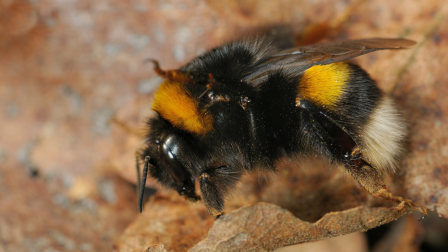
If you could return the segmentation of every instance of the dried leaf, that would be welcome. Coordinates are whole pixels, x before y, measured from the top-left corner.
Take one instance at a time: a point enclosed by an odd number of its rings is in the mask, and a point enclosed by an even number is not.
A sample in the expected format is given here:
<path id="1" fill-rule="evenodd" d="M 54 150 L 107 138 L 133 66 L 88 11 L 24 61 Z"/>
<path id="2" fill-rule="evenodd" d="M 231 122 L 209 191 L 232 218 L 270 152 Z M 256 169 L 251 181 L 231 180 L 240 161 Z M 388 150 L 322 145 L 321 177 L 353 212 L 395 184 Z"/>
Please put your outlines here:
<path id="1" fill-rule="evenodd" d="M 218 220 L 210 231 L 208 238 L 197 245 L 190 250 L 195 252 L 204 251 L 248 251 L 252 250 L 265 251 L 271 251 L 277 248 L 289 245 L 313 241 L 348 234 L 354 232 L 361 232 L 397 219 L 397 218 L 411 212 L 403 203 L 394 208 L 373 208 L 359 207 L 340 212 L 326 214 L 322 219 L 315 223 L 304 222 L 296 218 L 289 212 L 277 206 L 264 203 L 259 203 L 251 207 L 243 208 L 223 217 Z"/>
<path id="2" fill-rule="evenodd" d="M 166 196 L 158 194 L 146 206 L 147 210 L 127 229 L 116 245 L 117 251 L 127 252 L 134 251 L 141 251 L 143 247 L 164 245 L 168 251 L 184 251 L 188 249 L 192 251 L 246 251 L 258 249 L 257 251 L 270 251 L 285 246 L 339 236 L 355 232 L 361 232 L 394 220 L 412 211 L 402 204 L 392 208 L 379 208 L 359 207 L 339 212 L 328 213 L 318 221 L 314 223 L 303 221 L 295 217 L 288 211 L 272 204 L 258 203 L 252 206 L 239 209 L 223 216 L 214 222 L 201 204 L 191 204 L 179 196 Z M 193 247 L 200 239 L 202 241 Z"/>
<path id="3" fill-rule="evenodd" d="M 167 194 L 157 192 L 145 206 L 145 211 L 130 225 L 116 244 L 117 251 L 127 252 L 136 251 L 143 251 L 146 247 L 157 248 L 161 251 L 160 246 L 164 245 L 168 251 L 184 251 L 193 246 L 206 237 L 208 231 L 213 224 L 213 220 L 208 213 L 202 204 L 192 204 L 180 196 L 171 193 Z"/>

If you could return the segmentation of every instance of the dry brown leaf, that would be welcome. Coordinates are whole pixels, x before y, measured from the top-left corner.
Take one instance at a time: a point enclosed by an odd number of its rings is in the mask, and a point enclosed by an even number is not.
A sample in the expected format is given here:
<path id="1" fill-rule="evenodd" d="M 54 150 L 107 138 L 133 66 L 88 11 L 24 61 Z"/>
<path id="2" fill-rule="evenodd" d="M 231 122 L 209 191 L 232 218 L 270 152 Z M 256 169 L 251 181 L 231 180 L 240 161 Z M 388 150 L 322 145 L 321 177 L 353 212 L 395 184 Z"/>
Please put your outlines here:
<path id="1" fill-rule="evenodd" d="M 150 202 L 145 205 L 145 210 L 127 229 L 117 243 L 115 247 L 117 251 L 125 252 L 142 251 L 149 246 L 162 251 L 160 246 L 164 245 L 168 251 L 185 251 L 193 246 L 206 237 L 208 231 L 212 226 L 214 220 L 210 216 L 202 204 L 192 204 L 180 196 L 171 193 L 165 194 L 159 192 L 151 198 Z"/>
<path id="2" fill-rule="evenodd" d="M 116 245 L 116 249 L 123 252 L 140 251 L 149 246 L 159 246 L 163 244 L 168 251 L 220 251 L 270 251 L 285 246 L 339 236 L 355 232 L 361 232 L 397 219 L 412 211 L 402 204 L 392 208 L 377 208 L 359 207 L 339 212 L 328 213 L 318 221 L 314 223 L 303 221 L 293 216 L 290 212 L 275 205 L 264 203 L 258 203 L 252 206 L 239 209 L 223 216 L 214 222 L 202 205 L 198 204 L 191 204 L 179 196 L 165 196 L 158 194 L 146 205 L 146 210 L 125 232 Z M 200 239 L 202 241 L 193 247 Z"/>
<path id="3" fill-rule="evenodd" d="M 339 236 L 355 232 L 361 232 L 397 219 L 411 211 L 402 204 L 394 208 L 370 208 L 360 207 L 340 212 L 328 213 L 316 223 L 311 223 L 302 221 L 296 218 L 289 212 L 274 205 L 263 203 L 258 203 L 256 205 L 238 210 L 229 214 L 218 220 L 210 231 L 207 239 L 201 242 L 189 251 L 249 251 L 253 250 L 262 251 L 271 251 L 277 248 L 289 245 L 313 241 Z"/>

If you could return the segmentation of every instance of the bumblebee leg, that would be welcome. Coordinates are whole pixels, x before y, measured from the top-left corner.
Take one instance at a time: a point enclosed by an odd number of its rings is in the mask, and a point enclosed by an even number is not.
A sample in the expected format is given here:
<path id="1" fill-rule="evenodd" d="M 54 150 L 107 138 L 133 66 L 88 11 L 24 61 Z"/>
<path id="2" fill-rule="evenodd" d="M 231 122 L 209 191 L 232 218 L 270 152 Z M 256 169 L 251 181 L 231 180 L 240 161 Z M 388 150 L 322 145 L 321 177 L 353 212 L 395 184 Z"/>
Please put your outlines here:
<path id="1" fill-rule="evenodd" d="M 224 205 L 224 201 L 222 193 L 219 191 L 213 182 L 213 178 L 211 172 L 205 172 L 200 175 L 199 181 L 202 194 L 203 201 L 209 213 L 217 218 L 218 218 L 224 213 L 222 212 Z"/>
<path id="2" fill-rule="evenodd" d="M 376 197 L 381 197 L 387 200 L 392 201 L 399 203 L 403 202 L 412 208 L 422 213 L 421 221 L 427 214 L 427 208 L 426 208 L 415 203 L 408 199 L 405 199 L 399 196 L 395 196 L 387 190 L 387 187 L 384 179 L 378 171 L 364 160 L 362 159 L 358 159 L 356 160 L 352 160 L 344 166 L 353 177 L 371 194 Z"/>
<path id="3" fill-rule="evenodd" d="M 380 196 L 385 199 L 399 203 L 403 202 L 423 214 L 422 220 L 427 214 L 427 209 L 412 202 L 411 200 L 392 195 L 388 190 L 384 179 L 378 170 L 365 160 L 359 147 L 353 139 L 343 129 L 337 122 L 326 114 L 311 102 L 303 99 L 297 98 L 296 105 L 304 110 L 303 112 L 308 114 L 314 121 L 313 127 L 332 158 L 344 167 L 369 193 L 376 197 Z"/>
<path id="4" fill-rule="evenodd" d="M 381 190 L 388 190 L 384 179 L 378 171 L 378 170 L 372 167 L 372 166 L 362 159 L 358 159 L 356 160 L 351 160 L 344 166 L 353 177 L 371 194 L 375 196 L 379 196 L 378 192 Z"/>
<path id="5" fill-rule="evenodd" d="M 427 216 L 428 212 L 428 209 L 425 207 L 415 203 L 408 199 L 405 199 L 399 196 L 395 196 L 385 189 L 382 189 L 378 191 L 379 196 L 380 196 L 385 199 L 399 203 L 403 202 L 411 207 L 416 210 L 420 212 L 421 212 L 422 215 L 420 219 L 418 220 L 422 220 Z"/>

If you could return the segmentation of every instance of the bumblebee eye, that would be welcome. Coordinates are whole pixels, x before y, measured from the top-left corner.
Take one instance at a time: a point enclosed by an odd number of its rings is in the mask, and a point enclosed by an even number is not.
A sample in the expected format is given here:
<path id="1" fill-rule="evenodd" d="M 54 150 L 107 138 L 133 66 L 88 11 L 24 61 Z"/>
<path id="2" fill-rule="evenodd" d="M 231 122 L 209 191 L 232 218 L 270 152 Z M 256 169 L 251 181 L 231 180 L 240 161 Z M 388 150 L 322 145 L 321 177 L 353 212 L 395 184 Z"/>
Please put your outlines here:
<path id="1" fill-rule="evenodd" d="M 161 161 L 164 166 L 172 177 L 177 181 L 181 182 L 186 180 L 188 176 L 188 174 L 186 170 L 182 164 L 178 159 L 175 154 L 177 151 L 179 143 L 173 140 L 174 136 L 171 136 L 167 138 L 167 140 L 163 143 L 161 157 Z"/>

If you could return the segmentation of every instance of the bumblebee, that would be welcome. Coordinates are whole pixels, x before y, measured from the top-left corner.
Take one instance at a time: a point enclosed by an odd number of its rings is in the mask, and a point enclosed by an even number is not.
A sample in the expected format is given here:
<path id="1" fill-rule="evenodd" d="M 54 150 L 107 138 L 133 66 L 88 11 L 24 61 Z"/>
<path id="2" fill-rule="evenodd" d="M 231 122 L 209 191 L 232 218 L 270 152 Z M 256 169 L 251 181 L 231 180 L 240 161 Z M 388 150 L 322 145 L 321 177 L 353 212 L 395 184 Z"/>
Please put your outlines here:
<path id="1" fill-rule="evenodd" d="M 344 61 L 364 54 L 383 49 L 400 49 L 412 46 L 415 42 L 404 39 L 366 39 L 313 45 L 283 50 L 276 49 L 275 44 L 267 38 L 259 38 L 231 42 L 216 48 L 196 58 L 178 70 L 163 71 L 153 59 L 155 72 L 165 79 L 156 93 L 152 109 L 156 112 L 156 116 L 147 122 L 148 130 L 145 147 L 141 151 L 141 157 L 145 162 L 142 179 L 139 183 L 140 191 L 138 207 L 141 213 L 144 188 L 148 172 L 163 185 L 194 201 L 202 199 L 209 213 L 217 217 L 223 214 L 226 197 L 245 172 L 261 170 L 275 171 L 277 163 L 283 157 L 292 158 L 296 156 L 319 156 L 346 170 L 372 195 L 396 202 L 403 202 L 426 215 L 427 210 L 407 199 L 390 194 L 381 173 L 393 170 L 402 153 L 406 127 L 392 100 L 379 89 L 367 73 L 358 66 Z M 201 197 L 196 193 L 194 185 L 198 181 Z"/>

